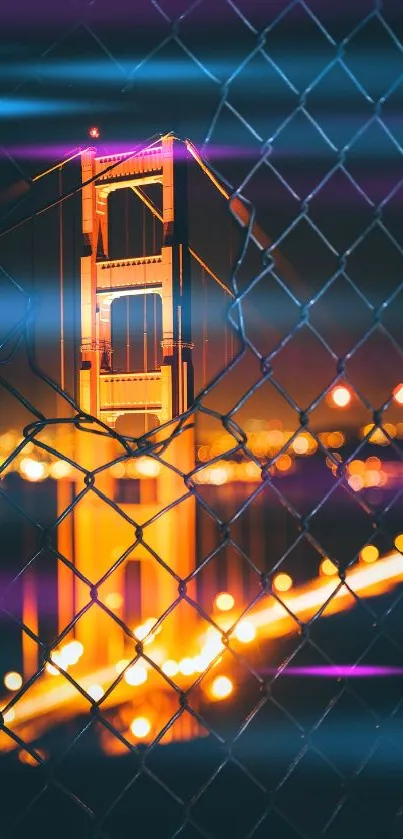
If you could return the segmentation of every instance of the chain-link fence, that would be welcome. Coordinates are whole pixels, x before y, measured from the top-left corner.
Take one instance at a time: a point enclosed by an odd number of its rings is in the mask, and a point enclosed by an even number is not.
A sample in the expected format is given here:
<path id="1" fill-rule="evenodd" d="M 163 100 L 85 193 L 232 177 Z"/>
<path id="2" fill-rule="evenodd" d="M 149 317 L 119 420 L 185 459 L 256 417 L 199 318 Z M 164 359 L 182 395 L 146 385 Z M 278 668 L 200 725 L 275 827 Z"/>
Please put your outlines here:
<path id="1" fill-rule="evenodd" d="M 4 679 L 0 735 L 2 836 L 159 837 L 281 837 L 400 836 L 402 807 L 401 605 L 403 383 L 401 321 L 403 242 L 400 220 L 402 157 L 403 11 L 391 0 L 365 0 L 335 5 L 318 0 L 283 2 L 156 0 L 136 4 L 74 1 L 62 5 L 5 3 L 0 44 L 1 78 L 1 399 L 1 666 Z M 192 333 L 197 396 L 187 413 L 161 425 L 110 424 L 83 411 L 77 386 L 80 359 L 81 153 L 89 126 L 100 126 L 99 151 L 141 153 L 149 137 L 173 131 L 198 150 L 189 175 L 189 234 L 192 247 Z M 112 347 L 103 345 L 105 369 L 121 372 L 160 369 L 160 310 L 144 296 L 114 303 Z M 128 259 L 158 253 L 161 245 L 154 194 L 146 193 L 150 218 L 122 193 L 111 208 L 110 248 Z M 173 560 L 165 543 L 164 520 L 183 532 Z M 180 452 L 196 427 L 194 465 L 185 470 Z M 155 615 L 154 573 L 164 579 L 165 605 Z M 96 558 L 89 576 L 76 556 Z M 181 574 L 185 555 L 195 563 L 190 573 Z M 94 548 L 98 526 L 106 542 Z M 123 573 L 123 597 L 115 581 Z"/>

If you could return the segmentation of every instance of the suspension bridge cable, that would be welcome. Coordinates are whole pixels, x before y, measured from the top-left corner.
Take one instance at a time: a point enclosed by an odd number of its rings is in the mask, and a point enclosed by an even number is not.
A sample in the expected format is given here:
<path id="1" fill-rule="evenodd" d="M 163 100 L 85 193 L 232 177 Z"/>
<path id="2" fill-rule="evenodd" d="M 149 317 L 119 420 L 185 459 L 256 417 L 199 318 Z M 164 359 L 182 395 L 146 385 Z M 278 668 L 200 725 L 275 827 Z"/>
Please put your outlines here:
<path id="1" fill-rule="evenodd" d="M 113 170 L 124 162 L 133 158 L 161 142 L 163 135 L 158 135 L 155 140 L 152 140 L 144 146 L 130 152 L 119 155 L 119 159 L 111 164 L 102 171 L 102 173 L 98 173 L 90 178 L 86 181 L 73 188 L 63 195 L 45 205 L 45 206 L 27 216 L 0 232 L 0 239 L 20 228 L 34 219 L 42 215 L 80 192 L 83 188 L 96 182 L 101 176 L 103 177 L 109 172 Z"/>

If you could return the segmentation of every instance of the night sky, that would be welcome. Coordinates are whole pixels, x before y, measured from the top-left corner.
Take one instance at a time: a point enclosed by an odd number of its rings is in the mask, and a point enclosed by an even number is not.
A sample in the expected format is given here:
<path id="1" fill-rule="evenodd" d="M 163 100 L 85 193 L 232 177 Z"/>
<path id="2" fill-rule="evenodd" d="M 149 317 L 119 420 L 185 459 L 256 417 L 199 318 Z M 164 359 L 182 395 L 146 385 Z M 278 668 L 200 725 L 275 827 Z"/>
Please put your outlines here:
<path id="1" fill-rule="evenodd" d="M 99 151 L 130 147 L 158 133 L 172 130 L 194 142 L 221 176 L 254 206 L 260 224 L 294 269 L 291 276 L 266 260 L 250 241 L 236 273 L 237 290 L 244 291 L 263 270 L 262 276 L 231 314 L 236 325 L 242 310 L 246 351 L 238 366 L 212 392 L 205 403 L 224 413 L 261 378 L 261 358 L 269 356 L 276 384 L 266 380 L 236 415 L 240 424 L 278 417 L 289 427 L 298 427 L 298 409 L 306 410 L 335 377 L 339 358 L 346 356 L 346 375 L 358 395 L 347 412 L 335 416 L 322 399 L 309 416 L 313 427 L 365 424 L 389 397 L 394 386 L 403 378 L 400 330 L 402 295 L 403 239 L 400 222 L 403 136 L 401 122 L 403 56 L 394 37 L 402 34 L 402 17 L 395 2 L 384 2 L 382 23 L 373 12 L 372 0 L 333 5 L 311 0 L 303 9 L 300 4 L 246 2 L 163 2 L 115 3 L 78 1 L 65 4 L 3 2 L 3 26 L 0 38 L 0 134 L 1 230 L 58 197 L 60 186 L 57 173 L 30 187 L 28 179 L 88 140 L 88 126 L 100 126 Z M 59 216 L 56 208 L 1 239 L 2 336 L 23 313 L 26 302 L 10 278 L 35 295 L 34 327 L 38 360 L 47 373 L 58 378 L 57 346 L 59 330 Z M 228 206 L 193 166 L 189 176 L 190 240 L 229 287 L 246 235 L 228 215 Z M 229 298 L 195 267 L 193 274 L 193 328 L 197 390 L 214 377 L 243 344 L 228 320 Z M 73 347 L 77 343 L 80 199 L 79 194 L 63 204 L 66 339 L 69 359 L 67 375 L 72 389 Z M 23 347 L 3 369 L 9 380 L 49 406 L 50 390 L 27 371 Z M 129 224 L 132 247 L 140 217 L 132 197 L 116 206 L 115 243 L 127 253 L 124 226 Z M 79 183 L 79 166 L 74 162 L 64 169 L 61 186 L 65 192 Z M 6 415 L 1 424 L 8 427 L 12 416 L 23 422 L 21 409 L 5 395 Z M 123 344 L 123 306 L 115 315 L 116 359 Z M 400 420 L 400 410 L 392 405 L 385 419 Z M 294 337 L 277 353 L 275 347 L 291 333 Z M 281 394 L 281 388 L 293 399 L 293 408 Z M 133 309 L 132 323 L 142 321 Z M 2 348 L 6 360 L 11 346 Z"/>

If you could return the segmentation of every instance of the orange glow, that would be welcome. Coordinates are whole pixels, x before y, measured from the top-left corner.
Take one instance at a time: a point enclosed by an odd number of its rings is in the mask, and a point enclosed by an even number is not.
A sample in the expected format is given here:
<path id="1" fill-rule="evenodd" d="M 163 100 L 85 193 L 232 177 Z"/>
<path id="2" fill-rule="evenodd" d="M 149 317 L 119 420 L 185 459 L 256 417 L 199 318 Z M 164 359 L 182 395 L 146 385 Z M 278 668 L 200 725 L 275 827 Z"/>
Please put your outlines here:
<path id="1" fill-rule="evenodd" d="M 276 590 L 280 592 L 285 592 L 289 590 L 292 586 L 292 578 L 288 574 L 282 573 L 278 573 L 275 577 L 273 581 L 273 585 Z"/>
<path id="2" fill-rule="evenodd" d="M 320 566 L 320 571 L 323 575 L 328 576 L 333 576 L 338 573 L 337 567 L 329 558 L 325 558 L 322 562 Z"/>
<path id="3" fill-rule="evenodd" d="M 233 691 L 233 683 L 228 677 L 224 676 L 218 676 L 212 684 L 211 689 L 211 694 L 213 698 L 219 700 L 227 698 Z"/>
<path id="4" fill-rule="evenodd" d="M 379 555 L 379 550 L 373 545 L 367 545 L 361 550 L 360 555 L 361 560 L 367 563 L 373 563 L 378 559 Z"/>
<path id="5" fill-rule="evenodd" d="M 8 691 L 18 691 L 21 687 L 23 682 L 22 677 L 19 673 L 14 671 L 9 671 L 11 672 L 6 673 L 4 677 L 4 684 Z"/>
<path id="6" fill-rule="evenodd" d="M 235 602 L 234 597 L 230 593 L 226 592 L 220 592 L 216 597 L 214 602 L 217 609 L 221 611 L 227 611 L 231 610 L 234 606 Z"/>
<path id="7" fill-rule="evenodd" d="M 348 470 L 351 475 L 360 475 L 364 473 L 365 469 L 365 465 L 363 461 L 361 460 L 352 460 L 348 465 Z"/>
<path id="8" fill-rule="evenodd" d="M 285 472 L 290 470 L 292 466 L 292 460 L 290 456 L 286 454 L 281 454 L 278 458 L 275 464 L 276 468 L 281 472 Z"/>
<path id="9" fill-rule="evenodd" d="M 105 605 L 112 610 L 117 610 L 121 608 L 123 604 L 123 598 L 121 594 L 117 592 L 110 592 L 105 598 Z"/>
<path id="10" fill-rule="evenodd" d="M 377 471 L 381 469 L 382 465 L 381 461 L 378 457 L 372 456 L 366 459 L 365 465 L 368 470 L 373 470 Z"/>
<path id="11" fill-rule="evenodd" d="M 327 437 L 327 444 L 329 448 L 338 448 L 342 446 L 345 442 L 345 438 L 344 434 L 338 431 L 334 431 L 329 433 Z"/>
<path id="12" fill-rule="evenodd" d="M 395 402 L 399 405 L 403 405 L 403 383 L 399 383 L 395 388 L 393 391 L 393 397 Z"/>
<path id="13" fill-rule="evenodd" d="M 57 719 L 60 714 L 68 718 L 85 711 L 85 702 L 73 685 L 61 678 L 56 687 L 45 687 L 39 682 L 36 690 L 34 685 L 28 695 L 21 697 L 15 707 L 6 712 L 6 722 L 15 720 L 17 726 L 36 719 L 45 713 Z M 339 612 L 354 605 L 353 597 L 345 585 L 339 586 L 339 578 L 322 578 L 306 586 L 295 589 L 287 595 L 287 604 L 292 613 L 300 619 L 306 620 L 315 615 L 325 602 L 330 601 L 323 615 Z M 395 552 L 371 564 L 360 564 L 347 571 L 346 579 L 351 590 L 357 594 L 367 597 L 385 593 L 403 580 L 402 554 Z M 278 638 L 296 632 L 296 622 L 277 602 L 249 614 L 246 623 L 252 626 L 252 632 L 259 631 L 259 638 Z M 195 671 L 206 668 L 224 649 L 219 632 L 213 626 L 205 633 L 206 643 L 204 651 L 193 659 Z M 81 685 L 90 693 L 97 687 L 96 695 L 101 697 L 102 685 L 108 683 L 116 676 L 116 664 L 87 674 Z M 123 679 L 115 691 L 121 691 L 118 697 L 114 693 L 105 698 L 105 706 L 110 707 L 133 698 L 130 689 Z M 220 618 L 224 623 L 231 617 L 223 614 Z M 403 540 L 403 534 L 398 534 L 397 540 L 400 545 Z M 3 748 L 12 749 L 15 745 L 10 741 L 9 746 Z"/>
<path id="14" fill-rule="evenodd" d="M 130 726 L 130 730 L 135 737 L 139 739 L 145 738 L 149 733 L 151 729 L 151 725 L 149 720 L 145 717 L 136 717 L 132 722 Z"/>
<path id="15" fill-rule="evenodd" d="M 21 763 L 28 766 L 37 767 L 41 765 L 41 757 L 43 761 L 46 757 L 45 752 L 36 748 L 35 750 L 38 755 L 38 759 L 25 750 L 20 750 L 18 757 Z"/>
<path id="16" fill-rule="evenodd" d="M 326 601 L 331 598 L 327 613 L 329 614 L 342 611 L 346 608 L 353 605 L 354 601 L 350 592 L 345 586 L 338 587 L 339 583 L 337 579 L 324 582 L 318 581 L 316 586 L 306 586 L 289 595 L 287 604 L 291 612 L 300 619 L 306 619 L 316 614 Z M 394 583 L 403 580 L 403 569 L 400 554 L 392 554 L 367 567 L 358 566 L 346 574 L 346 579 L 352 591 L 356 593 L 365 592 L 367 597 L 380 594 L 391 589 Z M 296 630 L 296 621 L 285 612 L 282 618 L 275 605 L 263 608 L 250 616 L 250 620 L 256 628 L 260 629 L 261 637 L 280 637 Z"/>
<path id="17" fill-rule="evenodd" d="M 249 620 L 241 620 L 235 629 L 235 635 L 238 640 L 243 643 L 249 643 L 253 641 L 256 635 L 256 631 L 253 623 Z"/>
<path id="18" fill-rule="evenodd" d="M 99 127 L 95 126 L 91 126 L 88 130 L 88 134 L 91 139 L 99 139 L 100 137 L 100 132 Z"/>
<path id="19" fill-rule="evenodd" d="M 339 408 L 343 408 L 347 407 L 350 403 L 352 398 L 351 391 L 345 386 L 338 385 L 330 392 L 331 400 L 335 406 Z"/>

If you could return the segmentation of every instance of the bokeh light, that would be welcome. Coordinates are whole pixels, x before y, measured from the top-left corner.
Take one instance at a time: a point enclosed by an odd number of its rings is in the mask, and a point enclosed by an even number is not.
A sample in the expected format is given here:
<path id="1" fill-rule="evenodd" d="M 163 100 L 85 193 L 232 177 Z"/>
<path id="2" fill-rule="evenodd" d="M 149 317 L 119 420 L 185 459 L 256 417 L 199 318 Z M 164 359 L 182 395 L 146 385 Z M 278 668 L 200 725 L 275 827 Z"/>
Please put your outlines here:
<path id="1" fill-rule="evenodd" d="M 403 405 L 403 383 L 399 383 L 395 388 L 393 391 L 393 398 L 395 402 L 399 405 Z"/>
<path id="2" fill-rule="evenodd" d="M 130 726 L 130 730 L 135 737 L 139 739 L 145 738 L 149 733 L 151 729 L 151 725 L 149 720 L 145 717 L 136 717 L 132 722 Z"/>
<path id="3" fill-rule="evenodd" d="M 234 606 L 235 602 L 234 597 L 230 593 L 226 592 L 220 592 L 216 597 L 214 602 L 217 609 L 221 611 L 227 611 L 231 610 Z"/>
<path id="4" fill-rule="evenodd" d="M 127 684 L 131 686 L 137 686 L 143 684 L 147 679 L 147 672 L 146 668 L 142 665 L 136 662 L 133 666 L 128 668 L 124 674 L 124 678 Z"/>
<path id="5" fill-rule="evenodd" d="M 373 563 L 378 559 L 379 555 L 379 550 L 373 545 L 367 545 L 361 550 L 360 555 L 361 560 L 367 563 Z"/>
<path id="6" fill-rule="evenodd" d="M 95 701 L 99 701 L 102 697 L 104 695 L 104 691 L 101 685 L 97 684 L 92 684 L 87 690 L 88 695 Z"/>
<path id="7" fill-rule="evenodd" d="M 331 402 L 334 406 L 339 408 L 343 408 L 347 407 L 350 403 L 352 398 L 351 391 L 347 387 L 343 385 L 339 385 L 334 388 L 331 392 L 330 396 Z"/>
<path id="8" fill-rule="evenodd" d="M 276 590 L 280 592 L 285 592 L 289 590 L 292 586 L 292 578 L 287 574 L 283 573 L 279 573 L 274 577 L 273 581 L 273 585 Z"/>
<path id="9" fill-rule="evenodd" d="M 246 620 L 241 620 L 235 629 L 235 636 L 240 642 L 245 643 L 249 643 L 253 641 L 256 635 L 256 630 L 254 626 L 250 621 Z"/>
<path id="10" fill-rule="evenodd" d="M 117 610 L 121 608 L 123 604 L 123 599 L 122 595 L 118 592 L 112 592 L 107 594 L 105 598 L 105 605 L 112 610 Z"/>
<path id="11" fill-rule="evenodd" d="M 394 541 L 394 544 L 398 551 L 399 551 L 403 554 L 403 533 L 397 535 Z"/>
<path id="12" fill-rule="evenodd" d="M 212 684 L 211 689 L 211 693 L 212 697 L 219 700 L 227 698 L 231 694 L 233 690 L 233 686 L 232 682 L 228 677 L 224 676 L 218 676 Z"/>
<path id="13" fill-rule="evenodd" d="M 336 565 L 327 557 L 320 563 L 320 571 L 323 575 L 328 576 L 333 576 L 338 573 L 338 569 Z"/>
<path id="14" fill-rule="evenodd" d="M 4 684 L 8 691 L 16 691 L 20 689 L 23 682 L 21 674 L 15 671 L 11 671 L 6 673 L 4 677 Z"/>

